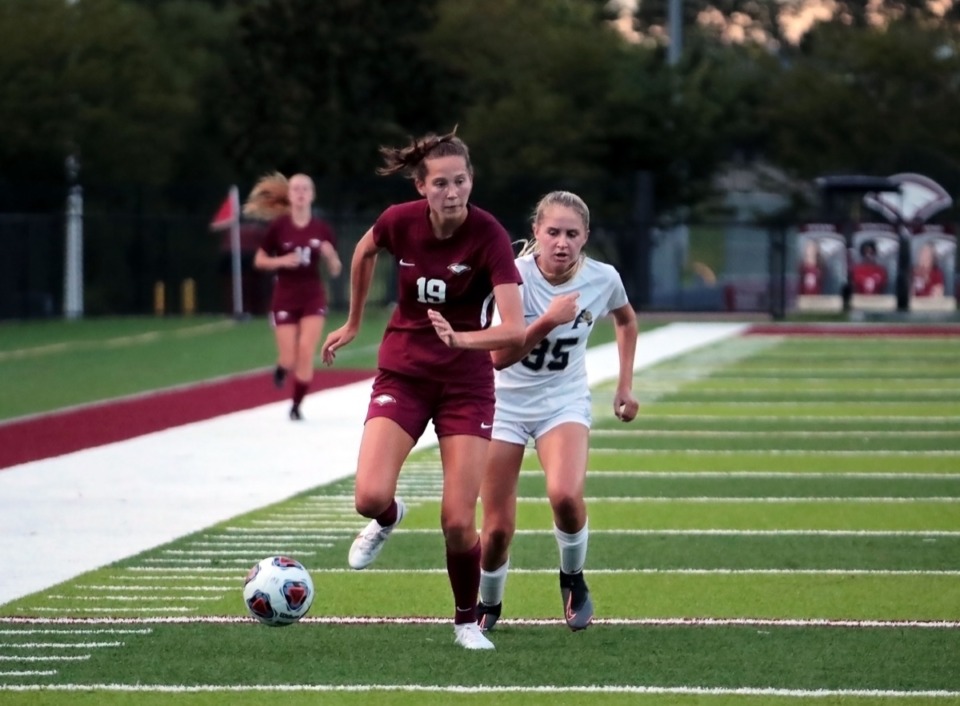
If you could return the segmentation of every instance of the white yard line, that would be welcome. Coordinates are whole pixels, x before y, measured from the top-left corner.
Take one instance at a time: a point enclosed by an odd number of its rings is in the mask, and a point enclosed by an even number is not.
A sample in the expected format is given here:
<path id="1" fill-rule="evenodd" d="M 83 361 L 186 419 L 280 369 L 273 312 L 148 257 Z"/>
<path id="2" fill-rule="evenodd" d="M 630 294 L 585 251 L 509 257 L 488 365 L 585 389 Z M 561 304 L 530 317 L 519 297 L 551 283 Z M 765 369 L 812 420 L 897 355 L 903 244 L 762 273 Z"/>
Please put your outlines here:
<path id="1" fill-rule="evenodd" d="M 960 576 L 960 570 L 946 569 L 863 569 L 841 568 L 805 569 L 760 568 L 729 569 L 725 568 L 644 568 L 598 569 L 590 568 L 587 573 L 591 576 L 600 575 L 637 576 L 650 575 L 695 575 L 718 576 L 754 575 L 777 576 L 864 576 L 887 577 L 918 576 Z M 164 600 L 203 601 L 220 599 L 207 597 L 199 598 L 172 596 L 168 594 L 185 591 L 214 591 L 211 587 L 185 586 L 181 584 L 166 585 L 84 586 L 86 588 L 110 592 L 88 600 L 104 601 L 115 600 L 161 600 L 159 596 L 147 594 L 163 594 Z M 191 568 L 179 564 L 164 570 L 179 573 L 136 577 L 139 581 L 196 581 L 203 576 L 186 574 Z M 365 575 L 381 574 L 394 576 L 407 575 L 446 575 L 446 569 L 438 567 L 417 569 L 365 569 Z M 555 576 L 557 568 L 529 569 L 510 567 L 510 575 L 536 575 Z M 348 568 L 325 568 L 320 570 L 325 577 L 334 574 L 356 576 L 356 570 Z M 44 599 L 50 598 L 65 601 L 83 601 L 88 599 L 73 596 L 44 594 Z M 251 562 L 244 558 L 242 568 L 220 571 L 240 577 L 246 574 L 244 567 Z M 216 586 L 215 593 L 225 594 L 237 591 L 238 585 Z M 83 610 L 78 606 L 58 606 L 53 610 L 61 610 L 69 615 L 75 609 Z M 139 595 L 129 596 L 133 591 L 141 591 Z M 143 570 L 142 566 L 129 569 Z"/>
<path id="2" fill-rule="evenodd" d="M 865 628 L 884 628 L 891 629 L 914 628 L 937 630 L 960 628 L 960 621 L 944 620 L 793 618 L 768 618 L 746 617 L 723 618 L 689 617 L 596 618 L 592 625 L 658 626 L 711 627 L 745 626 L 766 627 L 829 627 L 858 629 Z M 249 616 L 202 616 L 110 617 L 79 617 L 75 616 L 53 617 L 0 617 L 0 624 L 32 626 L 43 625 L 70 626 L 121 625 L 232 624 L 250 624 Z M 450 620 L 446 617 L 408 616 L 307 616 L 297 622 L 302 624 L 355 625 L 449 625 Z M 498 624 L 531 626 L 564 625 L 563 618 L 502 618 Z"/>
<path id="3" fill-rule="evenodd" d="M 0 363 L 9 360 L 34 357 L 58 353 L 69 350 L 92 350 L 124 347 L 156 341 L 164 337 L 175 338 L 198 335 L 230 328 L 236 324 L 232 321 L 219 321 L 176 329 L 161 330 L 144 332 L 139 334 L 115 337 L 108 339 L 93 339 L 68 343 L 58 343 L 4 351 L 0 351 Z"/>
<path id="4" fill-rule="evenodd" d="M 0 563 L 18 566 L 25 556 L 34 558 L 29 571 L 0 573 L 0 605 L 241 514 L 284 499 L 308 489 L 349 476 L 354 470 L 370 386 L 370 380 L 312 394 L 304 405 L 306 420 L 295 425 L 287 420 L 287 401 L 280 402 L 53 458 L 23 464 L 0 471 Z M 635 364 L 638 370 L 741 333 L 747 324 L 698 323 L 669 325 L 641 335 Z M 588 379 L 592 386 L 617 375 L 616 346 L 609 344 L 588 350 Z M 429 448 L 437 443 L 434 435 L 426 433 L 417 448 Z"/>
<path id="5" fill-rule="evenodd" d="M 155 693 L 183 694 L 194 693 L 370 693 L 390 692 L 458 694 L 619 694 L 697 696 L 744 696 L 806 698 L 820 700 L 827 697 L 905 699 L 957 698 L 960 691 L 938 690 L 822 689 L 789 689 L 754 687 L 705 687 L 689 686 L 679 687 L 634 685 L 578 686 L 447 686 L 423 684 L 378 685 L 360 684 L 328 684 L 176 685 L 104 684 L 48 684 L 0 685 L 0 691 L 23 692 L 72 692 Z"/>

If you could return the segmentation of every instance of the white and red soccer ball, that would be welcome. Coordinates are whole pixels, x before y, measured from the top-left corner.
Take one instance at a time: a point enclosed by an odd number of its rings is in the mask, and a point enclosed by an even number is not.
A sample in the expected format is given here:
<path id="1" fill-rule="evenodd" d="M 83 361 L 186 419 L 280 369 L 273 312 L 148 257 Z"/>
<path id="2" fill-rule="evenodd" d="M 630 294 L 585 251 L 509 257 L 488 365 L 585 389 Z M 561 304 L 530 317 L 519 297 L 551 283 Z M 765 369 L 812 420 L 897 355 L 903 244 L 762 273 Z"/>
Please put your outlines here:
<path id="1" fill-rule="evenodd" d="M 307 613 L 314 599 L 314 587 L 309 573 L 301 563 L 289 557 L 283 556 L 272 556 L 263 559 L 251 568 L 245 579 L 243 591 L 244 602 L 250 614 L 262 623 L 271 626 L 284 626 L 296 622 Z"/>

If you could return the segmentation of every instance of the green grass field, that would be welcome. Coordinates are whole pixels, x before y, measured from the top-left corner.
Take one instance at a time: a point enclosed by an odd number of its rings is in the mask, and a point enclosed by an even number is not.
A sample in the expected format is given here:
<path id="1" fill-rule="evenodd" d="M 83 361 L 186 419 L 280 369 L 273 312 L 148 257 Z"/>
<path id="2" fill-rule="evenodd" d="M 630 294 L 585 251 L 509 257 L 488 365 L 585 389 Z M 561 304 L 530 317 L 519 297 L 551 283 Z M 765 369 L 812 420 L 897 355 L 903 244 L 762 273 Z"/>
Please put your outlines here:
<path id="1" fill-rule="evenodd" d="M 96 401 L 272 367 L 276 357 L 272 330 L 264 317 L 239 322 L 228 317 L 201 316 L 186 318 L 118 318 L 71 322 L 55 321 L 0 324 L 0 373 L 5 391 L 0 397 L 0 420 Z M 372 312 L 356 341 L 337 358 L 342 367 L 368 368 L 375 365 L 377 345 L 387 318 L 385 313 Z M 342 314 L 328 319 L 326 332 L 342 324 Z"/>
<path id="2" fill-rule="evenodd" d="M 346 569 L 346 551 L 362 522 L 353 511 L 351 479 L 315 489 L 0 607 L 0 702 L 5 706 L 87 704 L 258 704 L 269 698 L 288 704 L 501 704 L 796 705 L 960 704 L 960 338 L 750 336 L 726 340 L 637 374 L 642 416 L 625 426 L 608 412 L 610 387 L 597 388 L 588 490 L 591 534 L 587 576 L 597 607 L 597 623 L 580 634 L 563 626 L 557 579 L 557 550 L 536 457 L 529 455 L 521 477 L 518 526 L 501 623 L 491 636 L 498 649 L 492 654 L 468 653 L 452 645 L 452 608 L 438 523 L 441 480 L 437 451 L 417 452 L 403 471 L 400 490 L 410 512 L 373 568 L 359 573 Z M 265 628 L 246 616 L 241 597 L 242 578 L 252 563 L 275 552 L 303 560 L 313 575 L 318 597 L 306 620 L 286 628 Z M 8 355 L 18 348 L 56 345 L 39 334 L 18 346 L 0 327 L 0 375 L 25 358 Z M 269 364 L 271 340 L 261 329 L 258 354 L 234 352 L 235 370 Z M 158 335 L 176 349 L 219 334 L 185 335 L 172 323 Z M 101 335 L 91 335 L 90 347 L 102 353 Z"/>

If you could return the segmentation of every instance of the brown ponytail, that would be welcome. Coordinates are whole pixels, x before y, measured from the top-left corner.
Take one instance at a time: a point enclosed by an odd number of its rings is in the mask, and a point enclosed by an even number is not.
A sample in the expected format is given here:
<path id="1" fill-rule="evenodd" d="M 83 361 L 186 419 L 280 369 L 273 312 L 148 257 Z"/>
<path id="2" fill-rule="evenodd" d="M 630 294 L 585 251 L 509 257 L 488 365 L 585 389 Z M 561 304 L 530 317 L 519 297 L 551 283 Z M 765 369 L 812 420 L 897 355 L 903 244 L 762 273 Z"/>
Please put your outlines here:
<path id="1" fill-rule="evenodd" d="M 282 173 L 274 171 L 261 177 L 252 189 L 243 206 L 243 215 L 258 220 L 270 221 L 279 216 L 290 212 L 290 202 L 288 196 L 288 180 Z"/>
<path id="2" fill-rule="evenodd" d="M 420 138 L 410 138 L 410 142 L 405 147 L 381 147 L 379 151 L 384 159 L 384 165 L 376 170 L 378 175 L 388 175 L 402 173 L 409 178 L 420 181 L 425 179 L 427 170 L 424 161 L 431 158 L 450 156 L 462 156 L 465 160 L 468 171 L 472 174 L 472 166 L 467 145 L 456 134 L 456 127 L 450 132 L 441 136 L 431 133 Z"/>

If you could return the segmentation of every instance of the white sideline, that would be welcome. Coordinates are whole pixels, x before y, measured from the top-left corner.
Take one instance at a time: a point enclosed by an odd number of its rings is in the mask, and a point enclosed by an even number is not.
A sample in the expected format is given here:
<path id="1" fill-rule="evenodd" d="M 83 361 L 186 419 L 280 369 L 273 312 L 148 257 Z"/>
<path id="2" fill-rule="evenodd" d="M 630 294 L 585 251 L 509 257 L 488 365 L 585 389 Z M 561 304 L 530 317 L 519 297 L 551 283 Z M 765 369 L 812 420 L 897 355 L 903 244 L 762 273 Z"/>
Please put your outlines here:
<path id="1" fill-rule="evenodd" d="M 368 380 L 310 395 L 304 405 L 305 420 L 297 424 L 287 421 L 287 402 L 271 404 L 106 445 L 0 470 L 0 562 L 9 569 L 0 574 L 0 605 L 236 516 L 353 474 L 370 385 Z M 637 370 L 739 333 L 747 324 L 725 323 L 675 323 L 640 335 L 635 366 Z M 588 349 L 588 378 L 591 385 L 616 377 L 618 366 L 614 343 Z M 419 449 L 437 444 L 431 429 L 418 444 Z"/>

